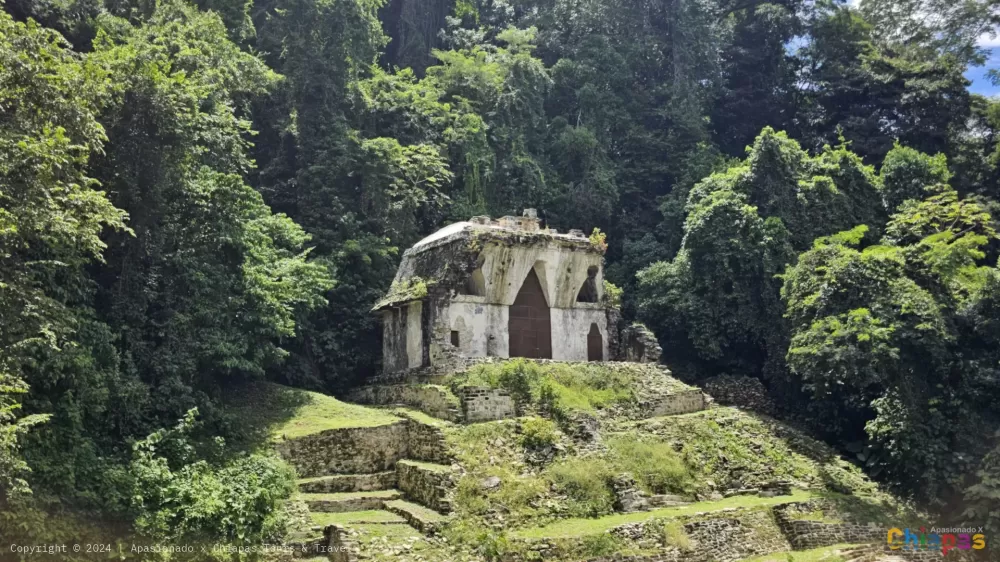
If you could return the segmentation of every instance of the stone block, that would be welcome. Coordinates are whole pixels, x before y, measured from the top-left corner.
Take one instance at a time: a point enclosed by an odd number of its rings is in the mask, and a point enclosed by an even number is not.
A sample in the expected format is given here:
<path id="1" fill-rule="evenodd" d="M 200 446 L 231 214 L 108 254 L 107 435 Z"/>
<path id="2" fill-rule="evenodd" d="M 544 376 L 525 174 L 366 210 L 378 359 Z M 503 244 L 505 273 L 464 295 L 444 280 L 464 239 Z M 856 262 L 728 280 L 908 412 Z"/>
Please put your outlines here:
<path id="1" fill-rule="evenodd" d="M 396 465 L 398 487 L 403 492 L 407 499 L 442 513 L 448 513 L 451 508 L 451 503 L 448 499 L 449 492 L 453 486 L 451 468 L 443 465 L 432 465 L 406 460 L 401 460 Z"/>
<path id="2" fill-rule="evenodd" d="M 277 443 L 275 447 L 284 460 L 295 468 L 299 476 L 305 478 L 338 474 L 351 474 L 383 472 L 392 469 L 397 461 L 408 456 L 408 421 L 402 420 L 394 423 L 380 426 L 335 429 Z"/>
<path id="3" fill-rule="evenodd" d="M 459 397 L 462 405 L 462 410 L 465 421 L 471 423 L 483 421 L 491 421 L 516 417 L 515 402 L 508 392 L 503 390 L 481 387 L 465 387 L 461 389 Z"/>

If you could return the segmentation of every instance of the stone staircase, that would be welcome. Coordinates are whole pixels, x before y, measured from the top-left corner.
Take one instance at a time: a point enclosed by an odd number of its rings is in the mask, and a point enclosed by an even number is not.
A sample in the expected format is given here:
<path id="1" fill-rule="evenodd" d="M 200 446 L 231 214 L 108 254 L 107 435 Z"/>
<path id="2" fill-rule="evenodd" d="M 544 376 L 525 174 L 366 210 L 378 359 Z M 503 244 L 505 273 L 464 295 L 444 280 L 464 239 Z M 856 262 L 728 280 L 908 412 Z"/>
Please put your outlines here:
<path id="1" fill-rule="evenodd" d="M 405 416 L 400 422 L 371 428 L 357 427 L 330 430 L 277 444 L 278 452 L 305 477 L 298 480 L 298 492 L 293 501 L 300 523 L 289 544 L 298 556 L 322 556 L 335 562 L 349 562 L 359 559 L 359 541 L 366 533 L 376 536 L 399 535 L 403 528 L 410 528 L 412 534 L 433 535 L 451 511 L 452 465 L 443 463 L 450 461 L 441 428 L 437 423 Z M 353 453 L 364 449 L 361 458 Z"/>

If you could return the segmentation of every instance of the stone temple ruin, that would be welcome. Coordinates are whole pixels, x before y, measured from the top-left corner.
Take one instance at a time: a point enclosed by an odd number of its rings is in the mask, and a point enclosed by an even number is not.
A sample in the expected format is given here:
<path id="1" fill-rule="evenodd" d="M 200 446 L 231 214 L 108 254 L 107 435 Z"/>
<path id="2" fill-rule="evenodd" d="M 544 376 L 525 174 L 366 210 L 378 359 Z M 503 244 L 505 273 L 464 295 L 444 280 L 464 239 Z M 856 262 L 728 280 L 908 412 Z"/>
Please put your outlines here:
<path id="1" fill-rule="evenodd" d="M 604 248 L 592 242 L 580 229 L 562 233 L 542 227 L 534 209 L 526 209 L 522 217 L 506 216 L 494 221 L 483 215 L 445 227 L 421 240 L 405 252 L 389 293 L 374 306 L 373 311 L 381 315 L 383 323 L 383 365 L 385 374 L 400 374 L 419 369 L 438 371 L 457 367 L 485 357 L 520 357 L 569 361 L 604 361 L 608 360 L 657 361 L 660 351 L 652 335 L 642 327 L 622 327 L 619 312 L 604 296 L 603 269 Z"/>

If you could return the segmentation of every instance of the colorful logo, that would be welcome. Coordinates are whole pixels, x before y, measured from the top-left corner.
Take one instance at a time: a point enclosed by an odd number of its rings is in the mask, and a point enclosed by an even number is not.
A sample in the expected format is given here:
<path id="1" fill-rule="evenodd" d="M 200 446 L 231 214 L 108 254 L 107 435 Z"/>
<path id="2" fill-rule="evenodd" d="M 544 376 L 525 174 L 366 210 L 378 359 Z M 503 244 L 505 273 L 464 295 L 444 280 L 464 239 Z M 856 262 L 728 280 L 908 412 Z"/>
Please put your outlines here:
<path id="1" fill-rule="evenodd" d="M 890 550 L 941 550 L 942 556 L 946 556 L 951 550 L 983 550 L 986 546 L 986 539 L 982 528 L 932 528 L 928 531 L 925 527 L 921 527 L 917 533 L 908 528 L 904 529 L 894 528 L 888 530 L 887 539 Z"/>

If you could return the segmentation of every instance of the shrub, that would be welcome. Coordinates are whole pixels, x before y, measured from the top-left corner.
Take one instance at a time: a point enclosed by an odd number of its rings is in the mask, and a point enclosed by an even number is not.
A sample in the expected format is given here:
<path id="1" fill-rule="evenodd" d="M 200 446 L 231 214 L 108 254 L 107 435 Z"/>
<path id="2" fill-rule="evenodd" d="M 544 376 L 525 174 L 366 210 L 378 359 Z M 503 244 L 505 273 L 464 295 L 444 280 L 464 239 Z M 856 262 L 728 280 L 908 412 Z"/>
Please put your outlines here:
<path id="1" fill-rule="evenodd" d="M 603 281 L 604 291 L 604 302 L 609 305 L 616 308 L 621 308 L 624 290 L 609 281 L 605 280 Z"/>
<path id="2" fill-rule="evenodd" d="M 560 419 L 575 411 L 591 411 L 615 404 L 634 400 L 633 381 L 629 373 L 597 364 L 585 365 L 547 364 L 543 365 L 521 358 L 517 358 L 498 364 L 488 364 L 478 365 L 452 379 L 451 384 L 456 389 L 461 386 L 482 386 L 506 389 L 521 407 L 526 404 L 534 403 L 554 418 Z"/>
<path id="3" fill-rule="evenodd" d="M 590 535 L 582 537 L 580 544 L 580 553 L 584 556 L 591 557 L 610 556 L 620 552 L 623 547 L 622 541 L 620 537 L 607 533 L 602 533 L 597 535 Z"/>
<path id="4" fill-rule="evenodd" d="M 682 550 L 690 550 L 692 545 L 690 539 L 684 530 L 683 526 L 679 521 L 665 523 L 662 528 L 662 541 L 664 545 L 677 547 Z"/>
<path id="5" fill-rule="evenodd" d="M 189 458 L 193 450 L 187 439 L 198 411 L 193 408 L 175 428 L 157 431 L 135 444 L 129 471 L 133 480 L 132 493 L 132 507 L 136 514 L 135 529 L 141 536 L 161 542 L 195 542 L 218 543 L 240 546 L 274 542 L 285 531 L 285 522 L 279 508 L 282 501 L 290 496 L 294 489 L 294 472 L 276 456 L 256 454 L 237 458 L 218 468 L 202 460 L 191 462 Z M 172 458 L 165 457 L 163 451 L 173 451 Z"/>
<path id="6" fill-rule="evenodd" d="M 453 387 L 464 386 L 482 386 L 507 390 L 518 404 L 526 404 L 532 402 L 533 389 L 537 388 L 542 377 L 542 369 L 540 365 L 521 358 L 517 358 L 498 364 L 490 364 L 476 365 L 462 375 L 455 377 L 452 381 Z"/>
<path id="7" fill-rule="evenodd" d="M 554 445 L 558 439 L 556 425 L 548 419 L 535 417 L 526 419 L 521 422 L 521 442 L 524 447 L 537 449 Z"/>
<path id="8" fill-rule="evenodd" d="M 615 468 L 622 472 L 628 472 L 632 474 L 643 489 L 650 493 L 664 493 L 668 492 L 681 493 L 692 492 L 694 483 L 694 477 L 682 458 L 666 443 L 658 441 L 646 441 L 633 436 L 620 436 L 607 440 Z"/>
<path id="9" fill-rule="evenodd" d="M 590 517 L 603 515 L 611 512 L 613 508 L 614 498 L 610 485 L 610 481 L 614 473 L 611 467 L 605 460 L 598 458 L 573 458 L 552 464 L 546 472 L 547 476 L 559 490 L 570 498 L 570 515 Z"/>

